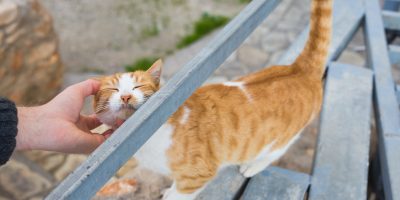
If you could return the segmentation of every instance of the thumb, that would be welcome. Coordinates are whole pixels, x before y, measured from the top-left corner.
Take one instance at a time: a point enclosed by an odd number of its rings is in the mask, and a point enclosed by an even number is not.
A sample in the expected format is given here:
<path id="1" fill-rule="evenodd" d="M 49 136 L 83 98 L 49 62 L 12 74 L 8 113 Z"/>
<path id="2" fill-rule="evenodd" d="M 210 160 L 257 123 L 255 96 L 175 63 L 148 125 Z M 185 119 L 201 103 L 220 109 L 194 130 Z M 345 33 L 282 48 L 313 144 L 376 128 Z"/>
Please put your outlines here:
<path id="1" fill-rule="evenodd" d="M 100 87 L 100 82 L 93 80 L 87 80 L 82 82 L 72 85 L 68 87 L 54 98 L 48 104 L 51 108 L 51 110 L 60 108 L 64 108 L 62 112 L 77 114 L 80 112 L 83 106 L 85 98 L 93 94 L 97 93 Z"/>
<path id="2" fill-rule="evenodd" d="M 81 82 L 71 86 L 70 87 L 74 89 L 72 90 L 79 92 L 80 97 L 83 98 L 84 98 L 91 95 L 95 94 L 100 88 L 100 82 L 92 79 L 88 79 L 88 80 Z"/>

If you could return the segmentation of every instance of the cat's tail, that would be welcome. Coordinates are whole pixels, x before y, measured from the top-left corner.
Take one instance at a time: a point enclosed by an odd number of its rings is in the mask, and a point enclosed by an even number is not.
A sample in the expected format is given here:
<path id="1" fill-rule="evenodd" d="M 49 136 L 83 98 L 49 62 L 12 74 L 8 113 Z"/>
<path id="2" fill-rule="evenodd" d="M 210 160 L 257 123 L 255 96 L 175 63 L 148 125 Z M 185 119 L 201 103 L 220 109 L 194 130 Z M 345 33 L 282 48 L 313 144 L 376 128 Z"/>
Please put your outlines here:
<path id="1" fill-rule="evenodd" d="M 308 74 L 313 77 L 322 78 L 324 72 L 324 68 L 328 55 L 331 38 L 332 26 L 332 14 L 333 0 L 312 0 L 310 27 L 309 37 L 305 47 L 302 52 L 292 65 L 295 68 L 303 72 Z"/>

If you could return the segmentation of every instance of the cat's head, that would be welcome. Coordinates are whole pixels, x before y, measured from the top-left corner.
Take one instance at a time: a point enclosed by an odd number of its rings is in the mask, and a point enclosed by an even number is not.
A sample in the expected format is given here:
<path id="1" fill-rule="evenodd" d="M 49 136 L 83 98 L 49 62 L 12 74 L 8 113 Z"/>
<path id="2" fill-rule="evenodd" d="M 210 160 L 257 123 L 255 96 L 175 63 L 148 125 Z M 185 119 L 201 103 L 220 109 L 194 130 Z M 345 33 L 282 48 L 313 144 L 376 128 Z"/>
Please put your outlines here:
<path id="1" fill-rule="evenodd" d="M 118 73 L 113 75 L 97 78 L 101 82 L 101 86 L 94 99 L 94 108 L 95 112 L 98 116 L 106 113 L 106 115 L 116 115 L 122 119 L 126 119 L 138 109 L 142 105 L 146 102 L 148 98 L 152 95 L 159 89 L 159 85 L 162 65 L 162 60 L 158 60 L 146 71 L 138 71 L 126 73 Z"/>

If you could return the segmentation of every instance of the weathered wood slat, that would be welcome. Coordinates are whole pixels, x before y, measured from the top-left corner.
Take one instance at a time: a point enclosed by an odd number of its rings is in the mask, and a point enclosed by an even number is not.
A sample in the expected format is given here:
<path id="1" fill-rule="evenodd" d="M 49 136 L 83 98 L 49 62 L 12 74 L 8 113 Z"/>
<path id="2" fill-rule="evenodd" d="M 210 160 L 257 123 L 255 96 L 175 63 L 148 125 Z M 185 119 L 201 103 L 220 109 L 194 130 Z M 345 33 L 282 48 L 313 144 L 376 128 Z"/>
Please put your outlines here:
<path id="1" fill-rule="evenodd" d="M 391 64 L 400 64 L 400 46 L 394 45 L 389 45 L 389 55 Z"/>
<path id="2" fill-rule="evenodd" d="M 394 11 L 398 11 L 400 6 L 400 0 L 384 0 L 384 1 L 383 9 L 385 10 Z"/>
<path id="3" fill-rule="evenodd" d="M 336 60 L 347 45 L 359 27 L 362 21 L 364 14 L 364 7 L 361 0 L 335 0 L 334 3 L 333 23 L 333 27 L 332 40 L 329 53 L 329 60 Z M 293 43 L 289 49 L 281 58 L 278 64 L 287 65 L 292 63 L 303 49 L 306 41 L 308 37 L 309 29 L 310 28 L 306 28 L 301 34 L 297 40 Z"/>
<path id="4" fill-rule="evenodd" d="M 195 200 L 231 200 L 235 199 L 239 196 L 242 189 L 247 179 L 239 173 L 238 167 L 231 166 L 222 170 L 215 179 L 215 180 L 208 184 L 204 191 L 203 190 Z"/>
<path id="5" fill-rule="evenodd" d="M 366 14 L 365 27 L 369 66 L 373 69 L 375 74 L 374 83 L 374 98 L 376 122 L 379 135 L 379 150 L 381 167 L 385 198 L 388 199 L 400 199 L 400 153 L 400 112 L 396 95 L 395 86 L 391 71 L 391 64 L 390 64 L 381 13 L 378 0 L 365 0 Z"/>
<path id="6" fill-rule="evenodd" d="M 324 100 L 321 115 L 321 121 L 320 130 L 313 167 L 309 199 L 312 200 L 330 199 L 335 200 L 339 199 L 354 200 L 367 199 L 367 185 L 369 158 L 370 128 L 370 120 L 372 104 L 372 92 L 373 80 L 371 70 L 338 63 L 332 63 L 329 67 L 325 89 Z"/>
<path id="7" fill-rule="evenodd" d="M 281 0 L 254 0 L 217 35 L 215 39 L 179 71 L 173 77 L 159 92 L 154 95 L 131 117 L 103 144 L 95 151 L 46 198 L 49 199 L 88 199 L 93 196 L 100 187 L 129 159 L 191 94 L 194 90 L 202 84 L 212 73 L 248 36 L 272 11 Z"/>
<path id="8" fill-rule="evenodd" d="M 376 79 L 375 78 L 376 100 L 380 112 L 378 116 L 382 119 L 382 129 L 386 132 L 395 133 L 400 131 L 400 124 L 398 123 L 400 120 L 399 110 L 391 108 L 396 104 L 396 98 L 393 78 L 391 72 L 391 63 L 390 63 L 387 49 L 388 49 L 385 37 L 379 4 L 377 0 L 365 0 L 366 10 L 366 23 L 365 27 L 367 48 L 368 52 L 368 63 L 374 71 Z"/>
<path id="9" fill-rule="evenodd" d="M 302 200 L 307 190 L 310 183 L 310 177 L 309 175 L 280 168 L 276 167 L 268 167 L 268 168 L 255 176 L 251 178 L 245 190 L 243 195 L 242 200 Z"/>
<path id="10" fill-rule="evenodd" d="M 400 30 L 400 13 L 391 11 L 382 11 L 382 15 L 384 22 L 384 27 L 387 29 L 396 30 Z"/>

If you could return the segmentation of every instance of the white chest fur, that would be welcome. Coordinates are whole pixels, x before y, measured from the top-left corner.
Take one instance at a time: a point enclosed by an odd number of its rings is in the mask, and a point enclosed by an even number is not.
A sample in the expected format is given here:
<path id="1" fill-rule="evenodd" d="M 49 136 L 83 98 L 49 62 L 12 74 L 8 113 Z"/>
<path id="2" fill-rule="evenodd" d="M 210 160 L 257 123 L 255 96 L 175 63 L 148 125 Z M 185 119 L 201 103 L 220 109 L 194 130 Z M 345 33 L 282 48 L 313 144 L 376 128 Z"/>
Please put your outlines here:
<path id="1" fill-rule="evenodd" d="M 139 150 L 134 156 L 138 161 L 140 167 L 144 167 L 159 173 L 166 175 L 170 175 L 170 170 L 168 164 L 166 152 L 172 143 L 172 136 L 174 128 L 171 124 L 166 123 L 160 127 L 153 135 Z"/>

